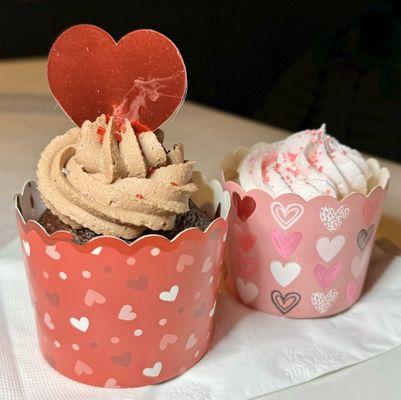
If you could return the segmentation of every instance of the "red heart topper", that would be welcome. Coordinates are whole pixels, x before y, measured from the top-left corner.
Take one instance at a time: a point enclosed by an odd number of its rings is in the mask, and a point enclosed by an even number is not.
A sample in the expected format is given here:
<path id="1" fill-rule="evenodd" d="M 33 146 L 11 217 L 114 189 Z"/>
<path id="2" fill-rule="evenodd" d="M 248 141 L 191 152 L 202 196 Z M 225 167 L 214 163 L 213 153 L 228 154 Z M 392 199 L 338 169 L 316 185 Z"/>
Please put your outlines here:
<path id="1" fill-rule="evenodd" d="M 167 37 L 153 30 L 139 30 L 130 32 L 117 42 L 105 31 L 94 25 L 77 25 L 68 29 L 57 38 L 51 49 L 48 60 L 48 79 L 50 88 L 56 100 L 68 116 L 79 126 L 86 120 L 94 120 L 103 113 L 138 121 L 153 130 L 157 128 L 177 111 L 185 97 L 187 86 L 186 68 L 178 49 Z"/>

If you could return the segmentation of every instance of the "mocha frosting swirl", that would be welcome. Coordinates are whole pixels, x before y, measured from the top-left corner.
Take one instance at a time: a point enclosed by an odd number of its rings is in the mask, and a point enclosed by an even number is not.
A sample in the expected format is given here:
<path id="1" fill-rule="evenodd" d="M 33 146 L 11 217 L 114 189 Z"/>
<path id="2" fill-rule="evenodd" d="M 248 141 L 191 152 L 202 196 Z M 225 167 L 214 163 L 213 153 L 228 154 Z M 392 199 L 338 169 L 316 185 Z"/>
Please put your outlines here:
<path id="1" fill-rule="evenodd" d="M 39 190 L 46 206 L 65 223 L 76 229 L 84 226 L 99 234 L 105 234 L 130 239 L 137 237 L 147 228 L 154 230 L 168 230 L 173 227 L 176 215 L 184 213 L 188 210 L 188 198 L 198 189 L 191 181 L 194 162 L 184 160 L 183 145 L 177 145 L 167 153 L 155 132 L 148 131 L 136 134 L 128 120 L 116 120 L 113 116 L 108 122 L 103 114 L 95 122 L 85 121 L 81 128 L 73 128 L 65 134 L 54 138 L 43 152 L 39 161 L 37 173 Z"/>

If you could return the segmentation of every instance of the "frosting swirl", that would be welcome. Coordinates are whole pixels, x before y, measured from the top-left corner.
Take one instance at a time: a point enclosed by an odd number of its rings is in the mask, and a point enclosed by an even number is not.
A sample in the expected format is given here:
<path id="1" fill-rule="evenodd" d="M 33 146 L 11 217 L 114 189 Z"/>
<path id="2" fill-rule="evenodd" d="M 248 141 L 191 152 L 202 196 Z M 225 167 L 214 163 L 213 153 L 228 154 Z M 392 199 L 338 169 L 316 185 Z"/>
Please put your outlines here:
<path id="1" fill-rule="evenodd" d="M 168 230 L 173 227 L 176 215 L 188 211 L 188 198 L 198 189 L 191 181 L 194 162 L 184 160 L 183 145 L 176 145 L 167 153 L 163 147 L 160 132 L 147 131 L 136 134 L 130 122 L 112 117 L 108 120 L 103 114 L 95 122 L 85 121 L 81 128 L 73 128 L 65 134 L 57 137 L 47 146 L 41 155 L 37 171 L 39 191 L 46 206 L 65 223 L 76 229 L 84 226 L 99 234 L 106 234 L 131 239 L 137 237 L 147 228 L 154 230 Z"/>
<path id="2" fill-rule="evenodd" d="M 368 190 L 368 181 L 371 176 L 369 165 L 359 152 L 339 143 L 336 139 L 326 134 L 325 125 L 317 130 L 306 130 L 292 135 L 282 141 L 272 144 L 260 143 L 254 146 L 242 162 L 238 170 L 240 184 L 245 191 L 257 188 L 267 191 L 273 198 L 285 193 L 296 193 L 306 200 L 321 195 L 326 195 L 340 199 L 352 192 L 358 192 L 366 194 Z"/>

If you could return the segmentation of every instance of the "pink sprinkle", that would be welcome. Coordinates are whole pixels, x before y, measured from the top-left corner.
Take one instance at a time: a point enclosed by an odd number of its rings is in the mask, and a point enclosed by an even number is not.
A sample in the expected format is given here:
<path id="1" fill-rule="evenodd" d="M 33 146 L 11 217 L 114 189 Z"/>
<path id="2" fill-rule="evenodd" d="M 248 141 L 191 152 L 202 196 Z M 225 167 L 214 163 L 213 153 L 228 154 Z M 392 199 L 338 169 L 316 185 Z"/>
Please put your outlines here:
<path id="1" fill-rule="evenodd" d="M 289 152 L 288 154 L 287 152 L 288 158 L 289 156 L 290 161 L 294 162 L 297 156 L 297 155 L 298 154 L 294 153 Z"/>

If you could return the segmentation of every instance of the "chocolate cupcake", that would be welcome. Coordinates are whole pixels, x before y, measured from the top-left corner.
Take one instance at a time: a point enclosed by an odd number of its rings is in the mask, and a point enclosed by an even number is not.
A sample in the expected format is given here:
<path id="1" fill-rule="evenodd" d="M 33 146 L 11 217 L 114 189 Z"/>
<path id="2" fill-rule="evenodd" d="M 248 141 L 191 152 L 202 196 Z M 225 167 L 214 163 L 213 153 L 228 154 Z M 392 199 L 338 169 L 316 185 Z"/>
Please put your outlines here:
<path id="1" fill-rule="evenodd" d="M 180 54 L 172 42 L 160 33 L 149 30 L 132 31 L 116 44 L 106 32 L 92 25 L 79 25 L 69 29 L 56 40 L 49 55 L 48 78 L 53 95 L 77 126 L 62 135 L 55 137 L 42 153 L 37 170 L 38 184 L 29 181 L 16 197 L 16 215 L 37 324 L 39 343 L 44 358 L 59 372 L 82 383 L 105 387 L 134 387 L 159 383 L 183 373 L 197 363 L 207 351 L 212 341 L 214 316 L 226 235 L 230 198 L 217 181 L 209 181 L 193 169 L 194 162 L 185 160 L 183 145 L 179 144 L 167 151 L 163 144 L 163 133 L 157 128 L 177 111 L 186 94 L 186 71 Z"/>

